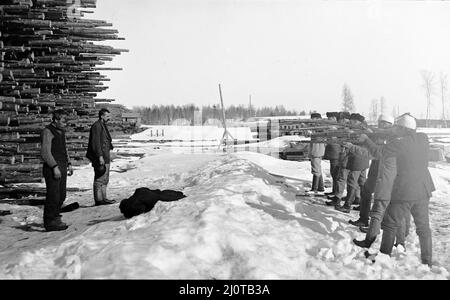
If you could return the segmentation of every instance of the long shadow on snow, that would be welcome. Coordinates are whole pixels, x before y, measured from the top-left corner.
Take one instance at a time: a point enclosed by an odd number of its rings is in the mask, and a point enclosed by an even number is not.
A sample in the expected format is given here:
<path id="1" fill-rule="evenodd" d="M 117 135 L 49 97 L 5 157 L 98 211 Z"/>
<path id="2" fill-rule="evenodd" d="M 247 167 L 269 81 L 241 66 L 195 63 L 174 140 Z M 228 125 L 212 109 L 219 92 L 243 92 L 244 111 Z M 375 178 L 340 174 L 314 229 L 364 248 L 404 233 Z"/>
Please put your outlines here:
<path id="1" fill-rule="evenodd" d="M 315 218 L 318 214 L 314 212 L 307 213 L 308 216 L 312 214 L 313 215 L 311 220 L 291 215 L 290 213 L 284 210 L 280 209 L 281 205 L 276 204 L 267 206 L 259 204 L 251 203 L 246 202 L 248 205 L 254 208 L 262 210 L 275 218 L 282 220 L 295 220 L 303 227 L 309 228 L 313 231 L 323 235 L 328 235 L 334 238 L 339 239 L 343 237 L 339 234 L 331 229 L 332 221 L 324 218 L 323 212 L 319 212 L 321 215 L 322 221 L 320 222 L 318 218 Z M 338 222 L 342 220 L 336 218 L 331 215 L 325 215 L 326 217 L 330 217 Z M 326 228 L 322 227 L 325 226 Z"/>

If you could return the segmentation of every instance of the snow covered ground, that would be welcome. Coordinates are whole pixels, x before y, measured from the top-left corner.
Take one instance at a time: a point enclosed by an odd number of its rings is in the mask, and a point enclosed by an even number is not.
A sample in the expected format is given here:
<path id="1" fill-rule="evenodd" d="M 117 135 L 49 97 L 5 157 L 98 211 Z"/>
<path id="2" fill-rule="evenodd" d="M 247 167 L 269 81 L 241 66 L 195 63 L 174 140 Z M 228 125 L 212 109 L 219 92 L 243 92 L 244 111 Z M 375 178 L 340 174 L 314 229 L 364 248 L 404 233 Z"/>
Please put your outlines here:
<path id="1" fill-rule="evenodd" d="M 12 210 L 13 215 L 0 217 L 0 278 L 134 278 L 169 279 L 450 279 L 450 257 L 448 253 L 450 242 L 450 222 L 447 215 L 450 210 L 450 165 L 444 162 L 431 164 L 430 170 L 438 190 L 434 194 L 430 208 L 435 267 L 430 268 L 421 264 L 419 243 L 413 227 L 407 239 L 406 249 L 394 249 L 392 257 L 379 254 L 375 263 L 364 258 L 364 250 L 353 245 L 351 239 L 365 236 L 347 222 L 358 217 L 355 210 L 349 216 L 324 205 L 325 198 L 299 196 L 310 184 L 311 176 L 309 162 L 283 161 L 267 155 L 251 152 L 225 153 L 212 148 L 208 150 L 178 144 L 168 147 L 163 144 L 133 142 L 117 150 L 146 154 L 141 160 L 136 157 L 120 159 L 113 162 L 108 197 L 119 200 L 129 197 L 137 187 L 181 190 L 187 197 L 175 202 L 159 202 L 151 212 L 126 220 L 120 213 L 118 204 L 93 208 L 91 190 L 69 194 L 66 204 L 77 200 L 81 205 L 80 209 L 64 214 L 63 219 L 71 226 L 64 232 L 45 232 L 42 226 L 42 213 L 41 208 L 0 204 L 0 209 Z M 78 168 L 68 182 L 68 186 L 91 189 L 93 173 L 89 166 Z M 326 185 L 330 185 L 328 164 L 324 163 Z M 380 238 L 372 247 L 371 251 L 379 250 Z"/>

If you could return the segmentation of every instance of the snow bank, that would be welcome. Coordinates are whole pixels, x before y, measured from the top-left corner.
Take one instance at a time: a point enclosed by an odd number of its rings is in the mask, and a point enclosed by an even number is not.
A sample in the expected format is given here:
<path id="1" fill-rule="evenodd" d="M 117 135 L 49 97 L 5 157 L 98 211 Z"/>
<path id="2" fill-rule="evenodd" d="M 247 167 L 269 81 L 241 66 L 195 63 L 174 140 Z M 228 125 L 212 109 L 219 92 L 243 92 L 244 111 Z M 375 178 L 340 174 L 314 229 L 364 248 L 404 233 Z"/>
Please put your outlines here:
<path id="1" fill-rule="evenodd" d="M 152 178 L 152 171 L 143 171 L 147 159 L 136 162 L 137 168 L 114 180 L 114 185 L 123 186 L 126 182 L 133 182 L 137 186 L 151 186 L 176 187 L 188 196 L 180 201 L 167 203 L 159 202 L 152 211 L 128 220 L 120 220 L 98 223 L 77 236 L 68 239 L 59 244 L 22 253 L 17 262 L 3 263 L 0 267 L 0 278 L 138 278 L 171 279 L 447 279 L 449 275 L 444 267 L 429 268 L 420 264 L 417 237 L 409 236 L 406 252 L 395 250 L 392 258 L 378 256 L 375 265 L 363 257 L 363 250 L 353 245 L 351 239 L 362 235 L 347 223 L 348 216 L 324 206 L 321 199 L 296 197 L 308 184 L 309 177 L 308 164 L 277 160 L 267 156 L 251 153 L 240 153 L 236 155 L 224 155 L 200 168 L 188 171 L 181 169 L 170 175 L 157 178 Z M 162 168 L 176 168 L 178 156 L 166 154 L 158 157 Z M 288 172 L 294 180 L 287 180 L 267 173 Z M 132 187 L 128 185 L 126 192 L 130 192 Z"/>

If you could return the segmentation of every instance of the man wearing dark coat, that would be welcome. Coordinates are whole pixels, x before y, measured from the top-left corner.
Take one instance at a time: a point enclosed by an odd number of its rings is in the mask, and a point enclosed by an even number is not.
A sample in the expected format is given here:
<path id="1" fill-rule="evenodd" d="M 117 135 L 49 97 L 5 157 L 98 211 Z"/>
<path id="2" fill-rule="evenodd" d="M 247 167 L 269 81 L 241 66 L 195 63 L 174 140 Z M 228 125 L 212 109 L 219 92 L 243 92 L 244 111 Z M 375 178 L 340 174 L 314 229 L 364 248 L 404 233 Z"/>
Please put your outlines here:
<path id="1" fill-rule="evenodd" d="M 367 179 L 361 191 L 361 195 L 360 216 L 358 220 L 354 221 L 350 220 L 349 223 L 358 227 L 369 227 L 369 215 L 371 207 L 372 194 L 374 193 L 378 175 L 379 165 L 379 160 L 381 157 L 381 151 L 379 150 L 376 154 L 376 149 L 381 149 L 382 145 L 386 145 L 386 138 L 379 138 L 373 141 L 376 143 L 373 143 L 366 135 L 363 136 L 366 137 L 360 141 L 370 143 L 372 144 L 367 145 L 371 155 L 373 159 L 372 159 L 368 173 Z M 379 116 L 378 123 L 378 128 L 381 130 L 386 130 L 392 127 L 394 123 L 394 117 L 384 114 Z"/>
<path id="2" fill-rule="evenodd" d="M 108 200 L 106 195 L 107 187 L 109 182 L 110 162 L 110 152 L 113 148 L 111 136 L 107 127 L 107 124 L 110 119 L 110 113 L 108 109 L 103 108 L 98 112 L 99 120 L 92 125 L 90 131 L 88 147 L 86 156 L 92 163 L 94 170 L 94 179 L 93 190 L 95 205 L 106 205 L 115 203 L 115 200 Z"/>
<path id="3" fill-rule="evenodd" d="M 69 228 L 66 224 L 62 222 L 60 213 L 62 205 L 66 197 L 66 191 L 67 175 L 71 176 L 73 171 L 67 151 L 65 133 L 65 115 L 68 115 L 64 110 L 60 109 L 52 112 L 52 122 L 44 128 L 41 134 L 41 155 L 43 162 L 43 175 L 46 185 L 46 197 L 44 205 L 44 211 L 43 220 L 46 231 L 60 231 Z"/>
<path id="4" fill-rule="evenodd" d="M 391 200 L 388 206 L 382 223 L 383 233 L 380 252 L 385 254 L 390 255 L 395 242 L 396 232 L 402 225 L 408 214 L 412 214 L 416 228 L 416 232 L 419 238 L 422 263 L 431 266 L 432 262 L 432 237 L 429 222 L 429 202 L 435 187 L 428 168 L 428 161 L 429 143 L 427 134 L 416 132 L 416 121 L 410 114 L 403 114 L 396 122 L 396 134 L 401 137 L 391 143 L 384 151 L 383 156 L 387 158 L 392 157 L 396 159 L 397 169 L 397 175 L 394 181 L 394 187 L 392 191 Z"/>
<path id="5" fill-rule="evenodd" d="M 347 162 L 345 168 L 347 175 L 347 194 L 345 198 L 345 202 L 342 207 L 340 204 L 345 184 L 342 179 L 337 179 L 340 184 L 339 191 L 339 195 L 336 196 L 335 209 L 347 213 L 351 211 L 351 206 L 357 198 L 359 203 L 361 187 L 365 184 L 366 178 L 366 170 L 369 168 L 370 158 L 368 150 L 358 147 L 354 147 L 350 148 L 344 147 L 347 155 Z M 364 127 L 365 123 L 365 119 L 362 115 L 354 113 L 350 118 L 351 125 Z"/>

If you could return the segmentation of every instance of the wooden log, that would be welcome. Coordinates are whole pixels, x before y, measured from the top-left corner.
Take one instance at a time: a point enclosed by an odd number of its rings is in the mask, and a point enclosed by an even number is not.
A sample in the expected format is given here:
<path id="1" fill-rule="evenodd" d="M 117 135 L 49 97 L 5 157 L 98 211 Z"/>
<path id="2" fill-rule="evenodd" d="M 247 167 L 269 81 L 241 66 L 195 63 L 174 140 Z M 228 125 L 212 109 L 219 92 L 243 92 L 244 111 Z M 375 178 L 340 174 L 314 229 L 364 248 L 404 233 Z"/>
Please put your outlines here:
<path id="1" fill-rule="evenodd" d="M 41 206 L 45 204 L 45 197 L 31 197 L 33 198 L 19 199 L 4 199 L 0 200 L 0 203 L 6 204 L 17 205 L 36 206 Z M 37 181 L 28 181 L 28 183 L 32 183 L 41 182 L 41 180 Z M 15 183 L 10 181 L 9 181 L 6 183 Z"/>
<path id="2" fill-rule="evenodd" d="M 4 143 L 3 143 L 1 144 L 0 145 L 0 155 L 4 154 L 5 152 L 8 156 L 9 155 L 12 153 L 17 153 L 19 149 L 18 146 L 19 148 L 18 144 L 13 145 Z"/>
<path id="3" fill-rule="evenodd" d="M 16 132 L 21 133 L 39 133 L 42 131 L 43 127 L 37 126 L 33 126 L 29 125 L 27 126 L 14 127 L 4 126 L 0 126 L 0 133 L 12 133 Z"/>
<path id="4" fill-rule="evenodd" d="M 37 138 L 40 139 L 40 132 L 39 134 L 35 134 L 31 133 L 32 134 L 26 133 L 20 133 L 20 138 L 24 138 L 28 140 Z"/>
<path id="5" fill-rule="evenodd" d="M 9 111 L 18 112 L 19 108 L 19 105 L 11 103 L 6 103 L 0 102 L 0 111 Z"/>
<path id="6" fill-rule="evenodd" d="M 17 139 L 11 138 L 7 138 L 0 136 L 0 142 L 5 143 L 21 143 L 26 142 L 26 139 L 24 138 L 15 138 Z"/>
<path id="7" fill-rule="evenodd" d="M 10 117 L 6 116 L 5 117 L 0 115 L 0 126 L 9 126 L 10 122 Z M 1 142 L 1 138 L 0 136 L 0 140 Z"/>
<path id="8" fill-rule="evenodd" d="M 0 96 L 0 102 L 3 103 L 14 103 L 12 104 L 16 103 L 17 99 L 14 97 L 10 97 Z"/>
<path id="9" fill-rule="evenodd" d="M 24 157 L 23 155 L 24 158 L 22 162 L 23 163 L 33 164 L 37 164 L 42 163 L 42 159 L 40 158 L 33 157 L 35 158 L 29 157 Z"/>
<path id="10" fill-rule="evenodd" d="M 0 172 L 22 172 L 39 171 L 42 169 L 42 165 L 40 164 L 22 164 L 18 165 L 4 164 L 0 164 Z"/>
<path id="11" fill-rule="evenodd" d="M 15 162 L 15 156 L 0 156 L 0 164 L 14 164 Z M 0 190 L 1 192 L 1 188 Z"/>
<path id="12" fill-rule="evenodd" d="M 40 150 L 41 146 L 41 144 L 39 143 L 20 143 L 19 146 L 18 151 L 21 152 L 19 151 L 36 150 Z"/>
<path id="13" fill-rule="evenodd" d="M 0 184 L 4 184 L 21 183 L 39 183 L 43 182 L 43 178 L 41 177 L 28 176 L 24 175 L 26 176 L 16 176 L 13 178 L 0 178 Z"/>
<path id="14" fill-rule="evenodd" d="M 0 194 L 7 194 L 26 195 L 45 195 L 46 193 L 46 188 L 44 187 L 37 187 L 21 186 L 18 186 L 14 187 L 7 188 L 9 187 L 7 187 L 0 190 Z M 65 190 L 70 193 L 81 192 L 89 191 L 89 189 L 73 188 L 69 187 Z"/>

